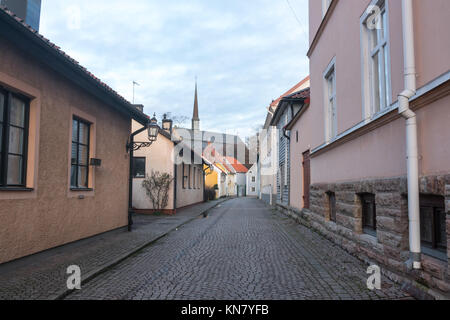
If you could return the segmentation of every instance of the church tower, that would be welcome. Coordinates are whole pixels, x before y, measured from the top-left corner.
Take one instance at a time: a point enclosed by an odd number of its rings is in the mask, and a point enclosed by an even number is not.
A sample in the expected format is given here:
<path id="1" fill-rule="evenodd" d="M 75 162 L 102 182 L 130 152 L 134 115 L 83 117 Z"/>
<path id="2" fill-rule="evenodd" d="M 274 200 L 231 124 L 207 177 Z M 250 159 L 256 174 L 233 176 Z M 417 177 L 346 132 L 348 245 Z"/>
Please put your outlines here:
<path id="1" fill-rule="evenodd" d="M 192 130 L 200 130 L 200 122 L 198 109 L 198 105 L 197 86 L 197 82 L 196 80 L 195 86 L 195 90 L 194 107 L 192 121 Z"/>

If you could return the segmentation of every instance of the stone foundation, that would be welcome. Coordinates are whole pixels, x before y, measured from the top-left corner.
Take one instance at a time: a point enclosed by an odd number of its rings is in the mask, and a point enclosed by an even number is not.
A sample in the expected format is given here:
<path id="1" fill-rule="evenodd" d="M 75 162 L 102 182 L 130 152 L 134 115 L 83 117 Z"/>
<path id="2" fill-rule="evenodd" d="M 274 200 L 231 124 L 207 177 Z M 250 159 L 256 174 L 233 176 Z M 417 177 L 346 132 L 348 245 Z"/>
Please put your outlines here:
<path id="1" fill-rule="evenodd" d="M 310 209 L 299 210 L 278 204 L 279 210 L 303 224 L 315 230 L 367 263 L 379 265 L 385 274 L 393 280 L 403 283 L 405 287 L 421 298 L 431 297 L 438 298 L 450 298 L 450 249 L 450 175 L 421 177 L 420 182 L 420 194 L 440 195 L 445 197 L 447 245 L 447 257 L 446 261 L 422 254 L 422 270 L 408 270 L 406 262 L 409 258 L 409 244 L 407 194 L 407 182 L 406 177 L 333 184 L 316 184 L 311 187 L 310 198 Z M 359 194 L 370 193 L 375 194 L 377 230 L 376 237 L 363 233 L 362 226 L 362 208 Z M 327 194 L 330 190 L 336 194 L 336 223 L 330 221 Z"/>

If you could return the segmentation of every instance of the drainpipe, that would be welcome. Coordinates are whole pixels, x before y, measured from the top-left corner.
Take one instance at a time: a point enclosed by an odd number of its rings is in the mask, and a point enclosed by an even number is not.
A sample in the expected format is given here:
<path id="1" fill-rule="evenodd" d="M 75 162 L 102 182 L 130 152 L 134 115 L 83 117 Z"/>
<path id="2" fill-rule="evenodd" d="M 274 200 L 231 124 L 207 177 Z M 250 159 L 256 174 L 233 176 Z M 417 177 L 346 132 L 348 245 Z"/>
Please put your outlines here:
<path id="1" fill-rule="evenodd" d="M 413 7 L 412 0 L 402 0 L 403 39 L 404 55 L 404 74 L 405 90 L 398 95 L 399 107 L 399 112 L 406 120 L 407 175 L 408 187 L 408 200 L 409 232 L 410 258 L 407 263 L 409 268 L 417 269 L 421 269 L 421 250 L 420 227 L 419 185 L 418 147 L 417 138 L 417 120 L 416 115 L 410 108 L 410 100 L 416 93 L 416 73 L 415 62 L 414 39 L 413 14 Z"/>

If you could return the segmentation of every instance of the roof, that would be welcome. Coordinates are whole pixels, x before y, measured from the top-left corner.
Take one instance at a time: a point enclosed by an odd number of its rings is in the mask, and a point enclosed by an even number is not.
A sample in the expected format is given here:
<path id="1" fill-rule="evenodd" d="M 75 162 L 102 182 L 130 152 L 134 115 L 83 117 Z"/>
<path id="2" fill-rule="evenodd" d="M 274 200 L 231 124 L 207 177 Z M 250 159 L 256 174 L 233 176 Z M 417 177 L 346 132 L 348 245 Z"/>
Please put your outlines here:
<path id="1" fill-rule="evenodd" d="M 192 120 L 199 120 L 198 103 L 197 85 L 197 83 L 196 82 L 195 87 L 195 92 L 194 105 L 193 116 Z"/>
<path id="2" fill-rule="evenodd" d="M 280 117 L 287 106 L 288 106 L 289 102 L 294 103 L 309 104 L 310 100 L 310 88 L 307 88 L 289 95 L 281 99 L 279 107 L 276 110 L 273 116 L 271 121 L 271 125 L 274 125 L 278 123 Z"/>
<path id="3" fill-rule="evenodd" d="M 236 159 L 232 157 L 227 156 L 226 159 L 229 163 L 234 169 L 236 172 L 237 173 L 247 173 L 248 171 L 248 169 L 241 163 Z"/>
<path id="4" fill-rule="evenodd" d="M 4 37 L 32 56 L 52 69 L 56 71 L 92 94 L 108 105 L 120 112 L 128 115 L 142 124 L 148 123 L 148 119 L 145 114 L 137 109 L 129 102 L 106 84 L 68 55 L 56 45 L 25 23 L 25 21 L 17 16 L 5 7 L 0 5 L 0 36 Z"/>
<path id="5" fill-rule="evenodd" d="M 280 97 L 273 101 L 272 102 L 270 105 L 273 109 L 277 108 L 281 99 L 293 93 L 297 92 L 299 88 L 303 86 L 306 82 L 310 80 L 310 76 L 308 74 L 308 76 L 295 85 L 283 94 Z"/>

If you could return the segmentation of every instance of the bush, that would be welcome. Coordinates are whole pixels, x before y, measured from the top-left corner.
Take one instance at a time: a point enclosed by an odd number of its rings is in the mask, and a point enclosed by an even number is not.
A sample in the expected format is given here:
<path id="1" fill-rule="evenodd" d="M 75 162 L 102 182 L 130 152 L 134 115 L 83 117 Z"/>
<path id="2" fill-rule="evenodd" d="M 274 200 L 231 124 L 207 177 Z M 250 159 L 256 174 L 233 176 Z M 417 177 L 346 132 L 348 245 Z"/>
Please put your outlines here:
<path id="1" fill-rule="evenodd" d="M 214 188 L 207 187 L 205 190 L 205 192 L 206 200 L 211 201 L 211 200 L 215 200 L 216 198 L 216 192 Z"/>

